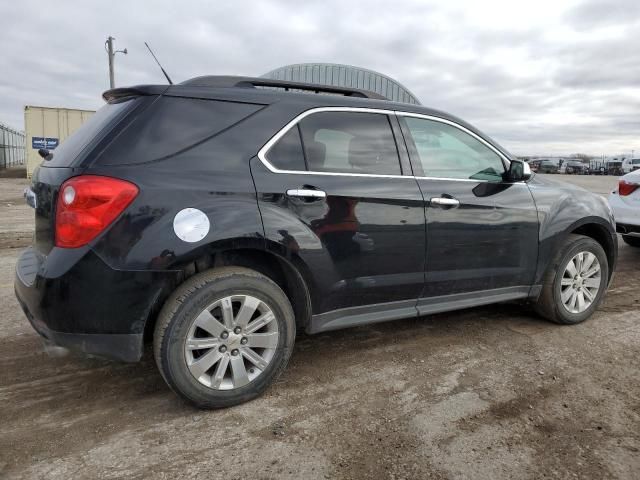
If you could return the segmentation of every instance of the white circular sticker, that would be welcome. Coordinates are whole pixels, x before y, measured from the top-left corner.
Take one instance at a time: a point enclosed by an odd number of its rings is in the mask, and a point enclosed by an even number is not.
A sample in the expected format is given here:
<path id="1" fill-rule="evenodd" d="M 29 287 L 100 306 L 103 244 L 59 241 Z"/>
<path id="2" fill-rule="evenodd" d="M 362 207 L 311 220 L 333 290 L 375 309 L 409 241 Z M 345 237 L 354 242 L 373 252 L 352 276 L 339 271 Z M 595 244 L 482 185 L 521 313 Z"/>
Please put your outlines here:
<path id="1" fill-rule="evenodd" d="M 210 223 L 206 214 L 200 210 L 193 208 L 187 208 L 178 212 L 175 217 L 173 223 L 174 232 L 183 241 L 191 243 L 200 241 L 208 234 L 210 227 Z"/>

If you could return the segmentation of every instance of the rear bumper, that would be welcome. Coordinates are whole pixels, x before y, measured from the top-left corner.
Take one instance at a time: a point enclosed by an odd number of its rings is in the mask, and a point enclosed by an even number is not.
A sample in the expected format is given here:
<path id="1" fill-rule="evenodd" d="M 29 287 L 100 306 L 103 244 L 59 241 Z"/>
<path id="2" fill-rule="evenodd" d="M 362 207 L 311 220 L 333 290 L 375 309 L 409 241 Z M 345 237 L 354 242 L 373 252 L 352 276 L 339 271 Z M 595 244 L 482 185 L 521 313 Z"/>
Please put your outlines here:
<path id="1" fill-rule="evenodd" d="M 28 307 L 21 299 L 16 288 L 16 296 L 24 312 L 32 326 L 43 338 L 57 346 L 89 355 L 94 355 L 124 362 L 136 362 L 140 360 L 143 350 L 143 334 L 89 334 L 61 332 L 49 329 L 43 322 L 33 317 Z"/>
<path id="2" fill-rule="evenodd" d="M 90 250 L 83 251 L 55 249 L 46 257 L 40 255 L 30 247 L 21 256 L 16 266 L 15 294 L 30 323 L 39 334 L 54 344 L 76 351 L 128 362 L 138 361 L 142 357 L 145 325 L 150 316 L 154 314 L 166 291 L 169 279 L 173 272 L 138 272 L 120 271 L 112 269 Z"/>
<path id="3" fill-rule="evenodd" d="M 638 205 L 630 205 L 619 197 L 618 193 L 613 193 L 609 195 L 608 201 L 613 211 L 617 227 L 617 231 L 620 233 L 628 233 L 620 230 L 625 227 L 627 230 L 640 229 L 640 202 L 636 202 Z"/>

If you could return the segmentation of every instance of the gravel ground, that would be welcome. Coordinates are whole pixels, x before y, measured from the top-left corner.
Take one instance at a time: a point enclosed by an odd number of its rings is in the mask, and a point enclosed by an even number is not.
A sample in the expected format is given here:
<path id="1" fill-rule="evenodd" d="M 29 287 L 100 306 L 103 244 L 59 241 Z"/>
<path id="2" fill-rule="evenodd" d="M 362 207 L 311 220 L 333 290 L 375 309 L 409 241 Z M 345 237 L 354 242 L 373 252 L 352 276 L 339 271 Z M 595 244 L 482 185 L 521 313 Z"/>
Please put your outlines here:
<path id="1" fill-rule="evenodd" d="M 604 304 L 589 322 L 569 328 L 546 323 L 520 305 L 498 305 L 311 336 L 299 336 L 290 366 L 275 386 L 256 401 L 226 410 L 205 412 L 187 407 L 166 388 L 148 351 L 141 364 L 126 365 L 75 356 L 48 358 L 13 297 L 13 269 L 20 249 L 5 247 L 22 245 L 31 228 L 31 212 L 18 201 L 26 181 L 0 179 L 0 268 L 0 476 L 4 478 L 290 478 L 436 478 L 538 479 L 543 478 L 637 478 L 640 470 L 640 274 L 640 251 L 620 243 L 620 259 L 614 282 Z M 555 176 L 605 194 L 615 186 L 616 178 Z"/>
<path id="2" fill-rule="evenodd" d="M 27 244 L 31 241 L 32 233 L 34 227 L 33 222 L 33 212 L 25 202 L 23 195 L 23 189 L 29 185 L 29 181 L 24 178 L 0 178 L 0 248 L 21 247 Z"/>

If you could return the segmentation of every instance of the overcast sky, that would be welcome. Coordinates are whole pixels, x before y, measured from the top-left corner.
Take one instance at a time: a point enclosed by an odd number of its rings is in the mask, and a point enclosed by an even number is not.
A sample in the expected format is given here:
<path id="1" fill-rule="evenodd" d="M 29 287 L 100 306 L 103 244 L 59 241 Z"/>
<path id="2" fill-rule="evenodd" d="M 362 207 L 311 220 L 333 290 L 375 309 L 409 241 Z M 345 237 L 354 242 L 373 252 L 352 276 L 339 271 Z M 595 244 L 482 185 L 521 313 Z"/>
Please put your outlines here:
<path id="1" fill-rule="evenodd" d="M 22 129 L 24 105 L 97 109 L 102 103 L 100 93 L 108 88 L 108 72 L 104 41 L 108 35 L 115 36 L 117 49 L 128 48 L 129 54 L 116 56 L 116 85 L 165 82 L 142 42 L 149 41 L 175 83 L 201 74 L 233 74 L 257 76 L 282 65 L 304 62 L 336 62 L 371 68 L 393 77 L 410 89 L 425 105 L 454 113 L 475 125 L 516 154 L 547 154 L 640 152 L 640 0 L 425 1 L 359 1 L 355 0 L 230 2 L 180 1 L 153 2 L 87 1 L 79 2 L 24 0 L 0 3 L 0 122 Z"/>

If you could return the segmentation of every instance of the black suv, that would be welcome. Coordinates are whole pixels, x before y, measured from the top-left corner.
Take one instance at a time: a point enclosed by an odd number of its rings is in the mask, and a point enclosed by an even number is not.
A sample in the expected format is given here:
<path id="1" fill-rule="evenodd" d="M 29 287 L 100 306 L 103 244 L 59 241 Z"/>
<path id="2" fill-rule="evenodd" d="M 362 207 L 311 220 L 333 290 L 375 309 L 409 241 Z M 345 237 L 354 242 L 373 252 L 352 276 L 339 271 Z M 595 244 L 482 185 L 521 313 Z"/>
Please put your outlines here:
<path id="1" fill-rule="evenodd" d="M 533 176 L 527 166 L 467 123 L 447 114 L 419 106 L 390 102 L 369 91 L 240 77 L 201 77 L 173 86 L 142 86 L 109 90 L 103 96 L 108 103 L 43 161 L 25 195 L 35 210 L 36 227 L 33 245 L 18 260 L 15 285 L 17 297 L 32 326 L 50 342 L 91 354 L 127 361 L 140 360 L 145 339 L 152 340 L 159 370 L 171 388 L 196 406 L 207 408 L 232 405 L 256 397 L 283 371 L 291 354 L 297 329 L 312 333 L 511 300 L 529 300 L 544 317 L 561 324 L 575 324 L 588 318 L 599 304 L 609 284 L 618 253 L 613 218 L 605 200 L 580 189 Z"/>

